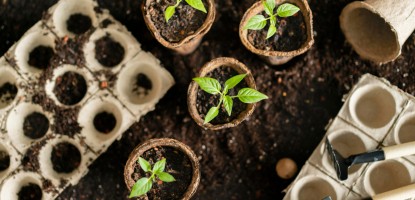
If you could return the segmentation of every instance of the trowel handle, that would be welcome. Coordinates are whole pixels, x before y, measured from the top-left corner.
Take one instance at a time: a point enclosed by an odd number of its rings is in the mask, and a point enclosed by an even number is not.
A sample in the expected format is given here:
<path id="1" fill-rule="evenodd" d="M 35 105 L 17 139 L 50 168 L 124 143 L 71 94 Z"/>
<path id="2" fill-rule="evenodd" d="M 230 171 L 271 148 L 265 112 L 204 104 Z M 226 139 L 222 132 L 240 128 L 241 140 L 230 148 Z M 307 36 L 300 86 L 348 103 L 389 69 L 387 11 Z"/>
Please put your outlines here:
<path id="1" fill-rule="evenodd" d="M 415 197 L 415 184 L 410 185 L 406 186 L 396 189 L 386 192 L 376 195 L 372 197 L 372 200 L 397 200 L 410 199 L 414 197 Z"/>
<path id="2" fill-rule="evenodd" d="M 401 157 L 415 154 L 415 140 L 414 142 L 410 142 L 396 145 L 382 148 L 382 149 L 384 152 L 385 156 L 385 160 L 388 159 L 392 159 Z"/>

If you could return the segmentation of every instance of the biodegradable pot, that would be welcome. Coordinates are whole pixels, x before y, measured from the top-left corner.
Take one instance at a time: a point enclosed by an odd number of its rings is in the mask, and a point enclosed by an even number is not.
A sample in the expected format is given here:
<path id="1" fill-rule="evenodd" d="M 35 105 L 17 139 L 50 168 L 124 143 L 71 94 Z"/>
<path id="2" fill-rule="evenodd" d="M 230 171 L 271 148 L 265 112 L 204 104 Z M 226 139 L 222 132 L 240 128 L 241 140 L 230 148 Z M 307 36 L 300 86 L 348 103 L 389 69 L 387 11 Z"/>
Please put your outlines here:
<path id="1" fill-rule="evenodd" d="M 346 38 L 354 49 L 363 59 L 367 59 L 377 63 L 386 63 L 394 60 L 400 55 L 402 46 L 415 28 L 415 0 L 402 0 L 398 1 L 394 0 L 367 0 L 365 1 L 358 1 L 348 4 L 343 10 L 340 16 L 340 26 Z"/>
<path id="2" fill-rule="evenodd" d="M 129 190 L 132 188 L 135 183 L 131 176 L 134 172 L 134 167 L 137 163 L 138 157 L 148 150 L 158 147 L 162 146 L 167 147 L 172 147 L 177 149 L 181 151 L 186 155 L 187 155 L 192 165 L 193 171 L 191 182 L 188 188 L 184 194 L 182 198 L 183 200 L 187 200 L 191 198 L 195 193 L 198 187 L 200 180 L 200 172 L 199 161 L 195 153 L 191 149 L 191 148 L 181 142 L 174 139 L 166 138 L 161 138 L 159 139 L 151 139 L 137 146 L 130 154 L 124 169 L 124 180 Z"/>
<path id="3" fill-rule="evenodd" d="M 194 32 L 196 33 L 191 34 L 185 38 L 178 42 L 170 42 L 163 38 L 159 31 L 154 24 L 151 18 L 151 16 L 148 12 L 148 7 L 153 0 L 143 0 L 142 11 L 145 22 L 149 30 L 159 43 L 168 48 L 173 50 L 182 55 L 186 55 L 191 53 L 197 48 L 201 41 L 203 37 L 210 29 L 214 21 L 216 13 L 214 0 L 207 0 L 208 7 L 207 8 L 207 15 L 205 20 L 201 27 Z"/>
<path id="4" fill-rule="evenodd" d="M 275 0 L 277 6 L 283 3 L 289 3 L 294 4 L 299 7 L 302 14 L 304 18 L 306 26 L 307 38 L 300 48 L 292 51 L 272 51 L 259 49 L 249 42 L 248 37 L 248 30 L 245 30 L 244 27 L 250 18 L 264 11 L 264 7 L 262 1 L 257 2 L 246 11 L 241 21 L 239 28 L 239 35 L 242 42 L 245 47 L 250 51 L 264 58 L 269 64 L 274 65 L 280 65 L 285 63 L 292 59 L 292 58 L 305 52 L 312 46 L 314 42 L 313 35 L 312 18 L 312 14 L 308 4 L 306 0 Z"/>
<path id="5" fill-rule="evenodd" d="M 189 87 L 188 92 L 188 107 L 191 117 L 195 120 L 198 125 L 206 128 L 212 130 L 217 130 L 225 128 L 229 128 L 237 126 L 239 124 L 252 114 L 255 108 L 256 103 L 248 104 L 246 110 L 240 113 L 238 117 L 232 121 L 224 124 L 216 124 L 216 125 L 209 123 L 204 124 L 204 120 L 201 117 L 197 109 L 197 95 L 199 88 L 198 84 L 196 82 L 192 81 Z M 212 60 L 204 65 L 198 75 L 198 77 L 203 77 L 213 70 L 222 66 L 230 67 L 236 71 L 240 74 L 247 74 L 244 80 L 245 80 L 250 88 L 256 89 L 255 81 L 250 70 L 242 63 L 235 59 L 227 57 L 216 58 L 216 59 Z"/>

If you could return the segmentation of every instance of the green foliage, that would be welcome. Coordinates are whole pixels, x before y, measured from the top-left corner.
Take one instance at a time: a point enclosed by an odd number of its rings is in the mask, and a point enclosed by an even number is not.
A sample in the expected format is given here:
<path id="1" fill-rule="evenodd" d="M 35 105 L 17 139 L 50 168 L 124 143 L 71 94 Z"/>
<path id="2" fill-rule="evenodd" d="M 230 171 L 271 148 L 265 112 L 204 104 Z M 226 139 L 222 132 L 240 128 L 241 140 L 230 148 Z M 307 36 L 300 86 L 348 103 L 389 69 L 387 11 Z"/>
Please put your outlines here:
<path id="1" fill-rule="evenodd" d="M 157 181 L 156 180 L 156 177 L 160 180 L 164 182 L 171 182 L 175 181 L 175 178 L 170 174 L 166 172 L 164 172 L 166 164 L 166 160 L 167 159 L 163 158 L 164 159 L 157 161 L 154 165 L 152 170 L 151 167 L 150 163 L 143 158 L 139 156 L 138 162 L 143 171 L 151 173 L 151 177 L 144 177 L 140 179 L 133 185 L 129 198 L 138 197 L 143 195 L 147 193 L 152 188 L 153 182 Z"/>
<path id="2" fill-rule="evenodd" d="M 274 13 L 274 10 L 276 6 L 275 4 L 275 0 L 264 0 L 262 1 L 264 8 L 264 10 L 269 17 L 265 19 L 265 16 L 259 14 L 254 16 L 250 18 L 244 27 L 245 30 L 249 29 L 250 30 L 259 30 L 264 29 L 267 24 L 268 19 L 270 21 L 270 25 L 267 34 L 266 39 L 267 39 L 273 36 L 277 31 L 277 20 L 276 16 L 283 17 L 288 17 L 293 15 L 297 13 L 300 9 L 294 5 L 293 4 L 285 3 L 279 6 L 278 7 L 276 13 Z"/>
<path id="3" fill-rule="evenodd" d="M 241 74 L 232 77 L 225 81 L 224 88 L 221 92 L 221 87 L 220 83 L 216 79 L 208 77 L 198 77 L 193 79 L 199 86 L 202 90 L 210 94 L 215 95 L 220 94 L 220 100 L 217 106 L 211 107 L 206 115 L 204 120 L 204 124 L 208 123 L 216 117 L 219 113 L 222 104 L 230 117 L 232 113 L 233 102 L 233 98 L 238 98 L 241 102 L 246 103 L 255 103 L 264 99 L 268 98 L 267 96 L 251 88 L 244 88 L 238 91 L 238 95 L 234 96 L 228 96 L 229 89 L 233 88 L 241 82 L 246 76 L 246 74 Z"/>
<path id="4" fill-rule="evenodd" d="M 185 0 L 190 6 L 196 9 L 205 13 L 207 13 L 207 11 L 203 4 L 202 0 Z M 167 23 L 171 17 L 175 14 L 175 10 L 182 0 L 177 0 L 175 5 L 167 7 L 164 14 L 165 14 L 165 19 Z"/>

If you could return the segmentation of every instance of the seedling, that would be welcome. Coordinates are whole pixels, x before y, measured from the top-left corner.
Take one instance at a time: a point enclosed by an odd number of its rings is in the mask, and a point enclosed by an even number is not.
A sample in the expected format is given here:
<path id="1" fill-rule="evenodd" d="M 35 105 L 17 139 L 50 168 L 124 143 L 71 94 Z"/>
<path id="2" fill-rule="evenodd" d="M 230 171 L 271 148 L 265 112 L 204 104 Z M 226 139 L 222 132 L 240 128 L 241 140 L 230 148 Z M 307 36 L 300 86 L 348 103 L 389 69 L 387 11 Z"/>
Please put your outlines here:
<path id="1" fill-rule="evenodd" d="M 196 9 L 205 13 L 207 13 L 206 9 L 203 4 L 202 0 L 185 0 L 190 6 Z M 181 0 L 177 0 L 175 5 L 171 6 L 168 6 L 165 11 L 165 16 L 166 22 L 168 22 L 170 18 L 174 15 L 176 7 L 183 1 Z"/>
<path id="2" fill-rule="evenodd" d="M 224 89 L 221 91 L 222 88 L 218 80 L 208 77 L 198 77 L 193 79 L 200 87 L 204 91 L 210 94 L 215 95 L 220 95 L 220 99 L 218 105 L 214 107 L 210 108 L 204 120 L 204 124 L 208 123 L 216 117 L 219 113 L 219 109 L 222 104 L 230 117 L 232 113 L 233 101 L 234 98 L 238 98 L 241 102 L 246 103 L 255 103 L 264 99 L 268 98 L 267 96 L 254 89 L 250 88 L 244 88 L 238 91 L 238 94 L 235 96 L 229 96 L 228 94 L 229 90 L 233 88 L 238 84 L 245 78 L 246 74 L 241 74 L 232 77 L 225 82 Z"/>
<path id="3" fill-rule="evenodd" d="M 256 15 L 249 19 L 247 23 L 244 27 L 245 30 L 249 29 L 250 30 L 259 30 L 264 29 L 267 24 L 268 19 L 270 21 L 270 25 L 267 34 L 266 39 L 267 39 L 273 36 L 277 31 L 277 16 L 285 18 L 293 15 L 297 13 L 300 9 L 294 5 L 287 3 L 281 4 L 283 5 L 278 6 L 276 13 L 274 13 L 274 10 L 276 6 L 275 4 L 275 0 L 264 0 L 262 1 L 266 14 L 270 17 L 266 18 L 262 15 Z"/>
<path id="4" fill-rule="evenodd" d="M 164 172 L 166 163 L 166 159 L 164 158 L 161 160 L 157 161 L 154 165 L 152 169 L 150 163 L 140 156 L 138 162 L 141 168 L 147 173 L 151 173 L 151 177 L 144 177 L 140 179 L 133 185 L 129 198 L 138 197 L 147 193 L 152 187 L 153 182 L 155 182 L 157 178 L 163 182 L 172 182 L 176 180 L 173 176 L 166 172 Z"/>

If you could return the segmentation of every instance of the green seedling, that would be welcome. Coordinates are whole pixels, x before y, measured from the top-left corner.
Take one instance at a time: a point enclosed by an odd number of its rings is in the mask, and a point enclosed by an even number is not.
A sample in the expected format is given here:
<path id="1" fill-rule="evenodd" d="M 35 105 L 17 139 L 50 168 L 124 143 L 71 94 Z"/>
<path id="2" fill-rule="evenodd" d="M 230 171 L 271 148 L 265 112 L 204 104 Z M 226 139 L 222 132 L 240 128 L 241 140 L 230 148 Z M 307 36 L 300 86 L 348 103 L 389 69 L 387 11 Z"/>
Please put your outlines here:
<path id="1" fill-rule="evenodd" d="M 166 172 L 164 172 L 166 164 L 166 159 L 164 158 L 161 160 L 157 161 L 154 165 L 152 169 L 150 163 L 140 156 L 138 162 L 141 168 L 147 173 L 151 173 L 151 177 L 144 177 L 140 179 L 133 185 L 129 198 L 138 197 L 143 195 L 147 193 L 151 189 L 153 184 L 156 180 L 156 178 L 162 181 L 163 182 L 172 182 L 176 180 L 173 176 Z"/>
<path id="2" fill-rule="evenodd" d="M 219 113 L 222 104 L 230 117 L 232 113 L 233 101 L 234 98 L 238 98 L 241 102 L 246 103 L 255 103 L 264 99 L 268 98 L 267 96 L 254 89 L 250 88 L 244 88 L 238 91 L 238 94 L 235 96 L 229 96 L 228 94 L 229 90 L 233 88 L 238 84 L 245 78 L 246 74 L 241 74 L 232 77 L 225 82 L 224 89 L 221 91 L 222 88 L 218 80 L 208 77 L 198 77 L 193 79 L 200 87 L 204 91 L 210 94 L 215 95 L 220 95 L 220 99 L 218 105 L 210 108 L 204 119 L 204 124 L 208 123 L 216 117 Z"/>
<path id="3" fill-rule="evenodd" d="M 205 13 L 207 13 L 206 9 L 203 4 L 202 0 L 185 0 L 190 6 L 196 9 Z M 170 18 L 174 15 L 176 8 L 182 1 L 183 0 L 177 0 L 175 5 L 167 7 L 164 14 L 165 14 L 165 18 L 166 22 L 168 22 Z"/>
<path id="4" fill-rule="evenodd" d="M 281 4 L 283 5 L 278 6 L 276 13 L 274 13 L 274 10 L 276 6 L 275 4 L 275 0 L 264 0 L 262 1 L 266 14 L 270 17 L 266 18 L 262 15 L 256 15 L 249 19 L 247 23 L 244 27 L 245 30 L 249 29 L 250 30 L 259 30 L 264 29 L 267 24 L 268 19 L 270 21 L 270 25 L 267 34 L 266 39 L 267 39 L 273 36 L 277 31 L 277 16 L 285 18 L 293 15 L 297 13 L 300 9 L 294 5 L 287 3 Z"/>

